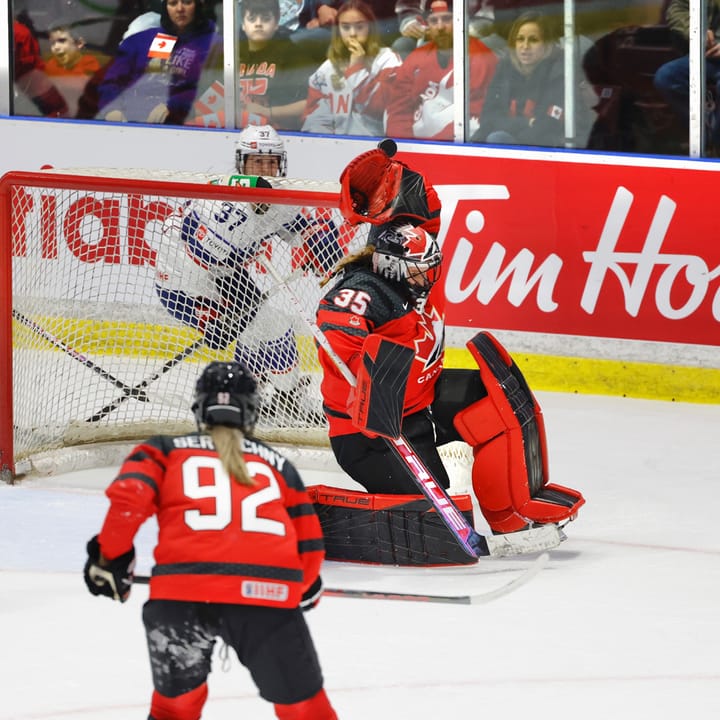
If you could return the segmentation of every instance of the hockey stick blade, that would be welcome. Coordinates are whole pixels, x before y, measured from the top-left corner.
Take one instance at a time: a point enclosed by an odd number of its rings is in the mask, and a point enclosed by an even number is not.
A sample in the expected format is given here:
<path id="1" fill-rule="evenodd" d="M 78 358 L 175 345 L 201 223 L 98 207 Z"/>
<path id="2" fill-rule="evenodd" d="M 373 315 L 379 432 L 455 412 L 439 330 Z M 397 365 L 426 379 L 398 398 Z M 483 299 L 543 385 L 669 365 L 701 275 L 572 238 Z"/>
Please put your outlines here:
<path id="1" fill-rule="evenodd" d="M 446 595 L 426 594 L 391 592 L 356 589 L 332 588 L 325 588 L 323 592 L 324 596 L 352 599 L 367 599 L 397 601 L 470 605 L 484 604 L 509 594 L 526 584 L 538 574 L 548 563 L 549 557 L 548 553 L 542 553 L 521 573 L 508 582 L 490 591 L 460 595 Z M 138 584 L 148 584 L 150 576 L 135 575 L 133 581 Z"/>

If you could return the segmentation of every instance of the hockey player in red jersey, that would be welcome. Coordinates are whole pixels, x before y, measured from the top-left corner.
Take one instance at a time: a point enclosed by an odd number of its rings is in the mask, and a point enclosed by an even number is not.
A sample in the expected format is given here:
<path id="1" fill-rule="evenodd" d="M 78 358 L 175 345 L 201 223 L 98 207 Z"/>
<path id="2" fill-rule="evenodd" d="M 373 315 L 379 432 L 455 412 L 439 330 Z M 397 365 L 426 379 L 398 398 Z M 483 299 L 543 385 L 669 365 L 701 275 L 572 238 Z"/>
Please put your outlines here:
<path id="1" fill-rule="evenodd" d="M 533 525 L 564 523 L 573 518 L 584 501 L 577 491 L 549 484 L 544 427 L 541 410 L 515 363 L 498 341 L 487 333 L 480 333 L 467 345 L 479 369 L 443 369 L 444 345 L 444 295 L 441 282 L 442 255 L 434 234 L 439 228 L 440 203 L 432 187 L 423 176 L 392 158 L 395 143 L 385 140 L 377 150 L 368 151 L 351 162 L 341 177 L 341 210 L 351 224 L 371 223 L 367 247 L 337 265 L 334 284 L 319 303 L 316 323 L 330 345 L 331 354 L 320 344 L 318 352 L 323 372 L 322 393 L 332 449 L 341 468 L 371 493 L 418 494 L 418 485 L 408 467 L 384 439 L 355 424 L 361 399 L 340 370 L 334 353 L 356 378 L 364 368 L 364 351 L 375 336 L 412 348 L 413 354 L 403 401 L 401 433 L 442 487 L 449 488 L 449 478 L 436 447 L 460 439 L 473 447 L 472 487 L 480 508 L 493 533 L 519 532 Z M 422 523 L 416 524 L 415 533 L 422 534 Z M 429 551 L 430 562 L 441 561 Z"/>
<path id="2" fill-rule="evenodd" d="M 320 568 L 324 555 L 322 533 L 307 492 L 294 466 L 275 450 L 251 437 L 258 413 L 256 381 L 240 363 L 211 362 L 198 379 L 193 409 L 200 431 L 181 436 L 155 436 L 133 449 L 107 490 L 110 506 L 100 533 L 88 541 L 84 578 L 90 592 L 124 602 L 130 594 L 135 558 L 133 540 L 142 522 L 156 513 L 159 530 L 149 598 L 142 609 L 154 686 L 149 720 L 199 720 L 208 692 L 207 679 L 217 636 L 234 649 L 241 663 L 249 669 L 262 697 L 274 704 L 276 716 L 282 720 L 338 720 L 323 689 L 323 679 L 318 658 L 302 612 L 317 605 L 322 591 Z"/>

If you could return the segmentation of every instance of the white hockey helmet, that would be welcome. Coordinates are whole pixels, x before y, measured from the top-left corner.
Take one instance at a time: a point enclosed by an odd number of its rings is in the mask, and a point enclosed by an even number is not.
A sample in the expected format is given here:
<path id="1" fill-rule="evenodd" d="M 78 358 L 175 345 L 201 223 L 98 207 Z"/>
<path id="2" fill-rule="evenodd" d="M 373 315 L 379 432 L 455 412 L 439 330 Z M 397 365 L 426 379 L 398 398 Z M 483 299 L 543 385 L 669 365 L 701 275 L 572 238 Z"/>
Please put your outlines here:
<path id="1" fill-rule="evenodd" d="M 282 177 L 286 176 L 287 170 L 287 153 L 282 139 L 274 128 L 269 125 L 248 125 L 240 134 L 236 143 L 236 169 L 241 174 L 245 174 L 245 162 L 248 157 L 253 155 L 278 156 L 279 166 L 277 176 Z"/>
<path id="2" fill-rule="evenodd" d="M 393 222 L 380 226 L 373 226 L 367 241 L 374 246 L 372 265 L 374 272 L 387 278 L 405 284 L 415 296 L 425 296 L 440 277 L 442 256 L 439 246 L 434 236 L 423 229 L 404 222 Z"/>

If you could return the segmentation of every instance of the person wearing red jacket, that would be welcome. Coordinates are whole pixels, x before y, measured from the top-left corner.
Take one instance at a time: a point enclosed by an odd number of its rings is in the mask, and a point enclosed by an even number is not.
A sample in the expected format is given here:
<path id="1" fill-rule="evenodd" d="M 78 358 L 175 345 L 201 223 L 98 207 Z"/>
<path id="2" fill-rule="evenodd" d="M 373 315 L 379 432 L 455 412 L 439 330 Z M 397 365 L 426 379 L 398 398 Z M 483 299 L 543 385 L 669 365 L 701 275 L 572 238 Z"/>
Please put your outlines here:
<path id="1" fill-rule="evenodd" d="M 454 103 L 453 72 L 453 27 L 452 4 L 450 0 L 436 0 L 430 4 L 426 19 L 428 26 L 427 41 L 408 55 L 400 67 L 386 80 L 390 95 L 386 128 L 386 135 L 396 138 L 413 138 L 431 140 L 453 140 Z M 470 90 L 469 100 L 470 134 L 477 129 L 487 89 L 497 64 L 497 57 L 494 52 L 478 39 L 470 37 L 468 41 L 469 70 L 467 80 Z"/>
<path id="2" fill-rule="evenodd" d="M 200 431 L 179 436 L 156 435 L 131 451 L 105 494 L 111 501 L 101 531 L 88 542 L 84 578 L 90 592 L 124 602 L 130 594 L 135 558 L 133 539 L 146 518 L 157 514 L 158 535 L 148 601 L 144 604 L 143 615 L 154 685 L 149 720 L 199 720 L 208 694 L 207 682 L 216 636 L 235 650 L 241 663 L 248 668 L 262 697 L 272 703 L 279 720 L 338 720 L 325 692 L 318 657 L 302 612 L 317 605 L 322 591 L 320 568 L 325 554 L 321 528 L 297 469 L 277 451 L 251 437 L 258 413 L 257 383 L 244 366 L 235 362 L 211 362 L 197 381 L 193 408 Z"/>

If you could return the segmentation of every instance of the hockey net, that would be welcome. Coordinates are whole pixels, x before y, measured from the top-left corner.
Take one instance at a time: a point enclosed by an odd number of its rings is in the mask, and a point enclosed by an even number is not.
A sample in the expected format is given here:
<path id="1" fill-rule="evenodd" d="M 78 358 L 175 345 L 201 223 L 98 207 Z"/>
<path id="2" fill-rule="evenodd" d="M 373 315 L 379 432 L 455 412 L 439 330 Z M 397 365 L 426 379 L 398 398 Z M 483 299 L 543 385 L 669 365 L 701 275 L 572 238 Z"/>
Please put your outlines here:
<path id="1" fill-rule="evenodd" d="M 2 269 L 0 336 L 0 466 L 18 473 L 53 472 L 58 451 L 120 444 L 123 453 L 127 444 L 156 433 L 188 432 L 196 427 L 190 408 L 196 378 L 208 361 L 243 359 L 260 379 L 262 408 L 257 428 L 257 436 L 270 442 L 316 447 L 327 447 L 327 430 L 321 410 L 320 373 L 312 334 L 287 295 L 266 270 L 264 262 L 270 261 L 312 317 L 323 290 L 319 280 L 340 256 L 361 247 L 366 241 L 367 226 L 349 227 L 338 212 L 339 184 L 271 177 L 272 190 L 228 185 L 228 178 L 197 174 L 75 169 L 7 174 L 0 182 L 0 262 Z M 183 305 L 185 296 L 208 296 L 200 306 Z"/>

